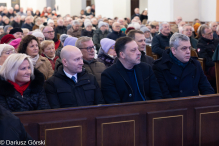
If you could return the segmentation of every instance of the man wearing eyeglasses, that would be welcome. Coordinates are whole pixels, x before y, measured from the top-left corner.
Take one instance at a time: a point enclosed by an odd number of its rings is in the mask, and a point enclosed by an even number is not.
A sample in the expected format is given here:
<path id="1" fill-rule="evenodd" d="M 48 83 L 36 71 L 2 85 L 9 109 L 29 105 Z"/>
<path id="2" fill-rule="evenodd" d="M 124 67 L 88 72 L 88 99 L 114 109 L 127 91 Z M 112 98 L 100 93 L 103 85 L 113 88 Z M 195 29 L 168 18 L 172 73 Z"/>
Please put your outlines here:
<path id="1" fill-rule="evenodd" d="M 101 85 L 101 74 L 106 68 L 106 66 L 102 63 L 98 61 L 94 58 L 95 56 L 95 51 L 96 49 L 93 43 L 92 38 L 84 36 L 78 39 L 75 44 L 81 51 L 83 55 L 83 58 L 84 66 L 87 71 L 95 76 L 99 85 Z"/>
<path id="2" fill-rule="evenodd" d="M 219 40 L 213 38 L 213 32 L 211 28 L 209 26 L 203 25 L 200 29 L 201 37 L 198 41 L 197 48 L 198 56 L 205 59 L 205 70 L 209 80 L 215 81 L 216 77 L 215 76 L 215 64 L 212 60 L 212 57 L 217 46 L 219 42 Z"/>
<path id="3" fill-rule="evenodd" d="M 170 39 L 170 49 L 165 50 L 161 59 L 155 61 L 153 68 L 155 74 L 164 98 L 171 98 L 191 96 L 198 96 L 199 94 L 203 95 L 210 94 L 214 94 L 214 91 L 207 79 L 207 77 L 205 76 L 200 64 L 197 60 L 190 57 L 191 50 L 191 46 L 189 37 L 185 35 L 178 33 L 174 33 Z"/>
<path id="4" fill-rule="evenodd" d="M 45 36 L 45 40 L 50 40 L 54 41 L 55 45 L 55 50 L 57 50 L 57 49 L 62 47 L 61 41 L 58 39 L 57 38 L 55 35 L 55 32 L 53 28 L 49 26 L 46 26 L 43 30 L 43 35 Z"/>

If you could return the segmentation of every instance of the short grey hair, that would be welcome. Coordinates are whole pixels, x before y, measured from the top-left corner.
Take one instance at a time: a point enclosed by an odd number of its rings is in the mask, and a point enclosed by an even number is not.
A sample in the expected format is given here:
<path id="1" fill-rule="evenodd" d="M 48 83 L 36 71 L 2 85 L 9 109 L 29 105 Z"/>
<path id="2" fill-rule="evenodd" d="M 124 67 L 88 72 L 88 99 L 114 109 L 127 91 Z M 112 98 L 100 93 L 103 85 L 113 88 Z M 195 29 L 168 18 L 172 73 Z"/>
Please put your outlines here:
<path id="1" fill-rule="evenodd" d="M 166 24 L 171 25 L 167 22 L 162 22 L 161 24 L 160 22 L 159 28 L 159 32 L 163 29 L 163 25 Z"/>
<path id="2" fill-rule="evenodd" d="M 92 40 L 92 38 L 85 36 L 81 36 L 83 37 L 79 37 L 75 44 L 76 47 L 78 48 L 82 48 L 82 43 L 87 42 L 91 40 Z"/>
<path id="3" fill-rule="evenodd" d="M 170 46 L 170 48 L 173 47 L 176 49 L 179 47 L 179 43 L 182 41 L 189 41 L 190 40 L 189 37 L 183 34 L 178 33 L 174 33 L 171 37 L 169 42 Z"/>
<path id="4" fill-rule="evenodd" d="M 73 20 L 71 23 L 73 26 L 78 25 L 80 25 L 80 22 L 77 20 Z"/>

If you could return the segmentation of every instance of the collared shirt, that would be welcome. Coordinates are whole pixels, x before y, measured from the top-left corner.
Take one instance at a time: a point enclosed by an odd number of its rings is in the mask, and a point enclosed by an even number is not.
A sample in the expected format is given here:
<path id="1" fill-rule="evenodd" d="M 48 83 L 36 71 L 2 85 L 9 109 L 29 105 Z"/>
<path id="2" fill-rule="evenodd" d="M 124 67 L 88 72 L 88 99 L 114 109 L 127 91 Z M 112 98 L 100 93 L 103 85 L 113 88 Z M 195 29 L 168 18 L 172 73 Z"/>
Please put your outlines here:
<path id="1" fill-rule="evenodd" d="M 63 70 L 67 77 L 71 79 L 73 75 L 75 78 L 76 83 L 77 81 L 77 73 L 74 75 L 68 74 L 70 73 L 65 72 L 64 68 Z"/>

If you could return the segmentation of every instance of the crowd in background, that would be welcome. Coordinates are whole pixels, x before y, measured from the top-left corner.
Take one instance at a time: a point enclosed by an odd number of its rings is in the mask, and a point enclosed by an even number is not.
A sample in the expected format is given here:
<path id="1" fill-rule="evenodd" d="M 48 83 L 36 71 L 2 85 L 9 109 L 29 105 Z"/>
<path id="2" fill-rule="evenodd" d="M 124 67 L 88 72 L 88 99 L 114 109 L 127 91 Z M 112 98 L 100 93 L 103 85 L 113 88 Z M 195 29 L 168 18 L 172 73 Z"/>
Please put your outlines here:
<path id="1" fill-rule="evenodd" d="M 11 111 L 24 111 L 42 109 L 81 106 L 109 103 L 140 101 L 152 99 L 170 98 L 199 95 L 198 90 L 204 90 L 204 83 L 206 91 L 199 92 L 205 94 L 211 94 L 215 93 L 211 87 L 215 88 L 215 70 L 212 58 L 218 44 L 219 32 L 219 27 L 216 22 L 202 25 L 199 19 L 194 19 L 193 24 L 186 23 L 181 17 L 177 17 L 175 23 L 171 25 L 167 22 L 148 21 L 148 16 L 147 9 L 140 13 L 139 8 L 135 8 L 134 15 L 129 18 L 107 18 L 100 15 L 95 16 L 95 5 L 89 6 L 84 10 L 81 10 L 80 15 L 74 15 L 66 14 L 64 17 L 56 13 L 56 9 L 51 10 L 51 7 L 45 7 L 42 11 L 29 8 L 24 12 L 23 8 L 16 4 L 14 8 L 0 7 L 0 88 L 5 90 L 0 90 L 0 105 Z M 174 76 L 176 83 L 172 84 L 172 77 L 165 76 L 160 74 L 164 70 L 159 63 L 160 60 L 165 58 L 164 54 L 173 61 L 183 68 L 188 67 L 191 49 L 194 49 L 198 56 L 206 60 L 204 73 L 196 80 L 199 81 L 202 77 L 203 83 L 198 83 L 199 88 L 193 90 L 182 94 L 185 83 L 183 82 L 183 87 L 173 84 L 181 84 L 181 80 L 177 80 L 182 76 L 184 71 Z M 183 54 L 177 56 L 177 52 L 171 51 L 171 38 L 180 41 L 189 41 L 191 44 L 183 59 Z M 116 84 L 120 79 L 111 74 L 122 68 L 126 68 L 121 73 L 128 72 L 123 78 L 129 86 L 122 84 L 123 80 Z M 150 48 L 154 54 L 158 55 L 159 60 L 155 60 L 146 53 L 146 45 Z M 142 76 L 135 72 L 144 72 L 145 76 L 142 80 L 147 81 L 146 76 L 152 80 L 146 84 L 136 80 Z M 150 72 L 131 70 L 140 63 L 136 59 L 150 66 L 140 65 L 140 68 L 145 69 Z M 130 54 L 122 53 L 126 47 L 133 47 Z M 171 81 L 167 84 L 165 80 Z M 200 66 L 194 61 L 196 66 Z M 173 91 L 172 86 L 176 87 Z M 183 60 L 187 57 L 187 61 Z M 211 84 L 207 84 L 209 80 Z"/>

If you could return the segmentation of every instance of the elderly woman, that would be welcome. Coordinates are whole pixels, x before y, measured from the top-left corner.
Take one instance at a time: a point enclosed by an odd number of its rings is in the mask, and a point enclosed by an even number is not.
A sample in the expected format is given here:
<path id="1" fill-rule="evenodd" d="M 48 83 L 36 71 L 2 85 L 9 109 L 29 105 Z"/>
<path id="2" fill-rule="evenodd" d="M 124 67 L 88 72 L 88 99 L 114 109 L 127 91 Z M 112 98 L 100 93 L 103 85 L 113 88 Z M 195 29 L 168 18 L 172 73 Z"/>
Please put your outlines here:
<path id="1" fill-rule="evenodd" d="M 39 17 L 38 16 L 35 20 L 35 24 L 32 29 L 32 31 L 38 29 L 39 29 L 39 27 L 42 23 L 42 19 Z"/>
<path id="2" fill-rule="evenodd" d="M 47 58 L 50 62 L 52 66 L 52 67 L 54 71 L 55 65 L 56 60 L 60 57 L 56 56 L 55 55 L 55 45 L 53 41 L 49 40 L 46 40 L 41 43 L 42 56 Z"/>
<path id="3" fill-rule="evenodd" d="M 46 80 L 52 76 L 54 72 L 52 68 L 51 64 L 48 59 L 40 55 L 39 54 L 39 48 L 40 46 L 38 40 L 35 36 L 31 35 L 27 35 L 29 36 L 24 37 L 21 42 L 18 48 L 18 53 L 24 53 L 30 56 L 34 67 L 40 71 L 40 72 L 44 74 L 45 80 Z"/>
<path id="4" fill-rule="evenodd" d="M 77 20 L 73 20 L 71 24 L 72 24 L 72 26 L 67 32 L 67 34 L 72 36 L 73 37 L 77 37 L 78 39 L 81 35 L 82 28 L 80 26 L 80 22 Z"/>
<path id="5" fill-rule="evenodd" d="M 32 35 L 36 37 L 38 40 L 40 44 L 45 40 L 45 37 L 41 31 L 33 31 Z"/>
<path id="6" fill-rule="evenodd" d="M 0 68 L 2 66 L 5 61 L 8 57 L 10 55 L 13 53 L 15 53 L 15 48 L 13 46 L 6 44 L 0 44 Z"/>
<path id="7" fill-rule="evenodd" d="M 81 35 L 82 36 L 94 37 L 93 36 L 92 23 L 90 22 L 86 22 L 84 26 L 85 26 L 85 29 L 82 30 Z"/>
<path id="8" fill-rule="evenodd" d="M 11 54 L 6 60 L 2 66 L 0 70 L 0 89 L 1 87 L 0 96 L 0 105 L 1 105 L 8 110 L 12 112 L 28 111 L 35 110 L 49 109 L 50 107 L 48 102 L 46 96 L 43 86 L 44 82 L 44 78 L 42 72 L 41 74 L 38 70 L 34 70 L 34 68 L 31 60 L 29 56 L 25 54 Z"/>
<path id="9" fill-rule="evenodd" d="M 152 40 L 153 38 L 151 34 L 149 29 L 145 26 L 146 27 L 142 27 L 140 30 L 144 33 L 145 39 L 145 41 L 146 45 L 150 45 L 151 47 Z"/>
<path id="10" fill-rule="evenodd" d="M 97 60 L 105 64 L 106 67 L 108 67 L 112 65 L 116 56 L 117 56 L 115 50 L 114 45 L 115 47 L 115 41 L 111 39 L 105 38 L 104 38 L 100 41 L 101 47 L 99 51 L 98 58 Z"/>

